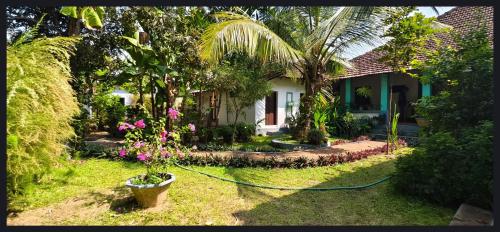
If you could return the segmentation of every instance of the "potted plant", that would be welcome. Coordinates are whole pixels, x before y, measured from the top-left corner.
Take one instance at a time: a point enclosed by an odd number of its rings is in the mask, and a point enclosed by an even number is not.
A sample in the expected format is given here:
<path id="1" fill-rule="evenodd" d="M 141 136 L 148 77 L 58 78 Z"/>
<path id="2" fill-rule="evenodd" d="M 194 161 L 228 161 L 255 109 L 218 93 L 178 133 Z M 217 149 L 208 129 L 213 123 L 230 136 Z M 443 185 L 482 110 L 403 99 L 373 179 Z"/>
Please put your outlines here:
<path id="1" fill-rule="evenodd" d="M 163 203 L 167 196 L 166 191 L 169 187 L 176 179 L 174 174 L 167 172 L 168 167 L 174 157 L 182 158 L 188 149 L 180 145 L 180 133 L 187 131 L 194 133 L 196 128 L 193 124 L 189 124 L 181 128 L 174 126 L 170 132 L 165 131 L 165 120 L 163 119 L 157 122 L 151 122 L 152 125 L 148 125 L 150 133 L 145 133 L 146 124 L 144 123 L 144 119 L 140 119 L 131 124 L 126 122 L 120 123 L 118 130 L 127 132 L 125 136 L 125 146 L 119 149 L 118 153 L 119 157 L 135 159 L 143 163 L 146 167 L 146 173 L 131 178 L 126 181 L 125 185 L 131 189 L 139 205 L 146 208 L 151 207 L 155 207 Z M 174 109 L 169 109 L 169 117 L 173 120 L 180 118 L 180 113 Z"/>
<path id="2" fill-rule="evenodd" d="M 430 125 L 430 121 L 422 116 L 422 115 L 418 113 L 418 108 L 426 108 L 430 107 L 430 103 L 428 97 L 424 97 L 420 99 L 415 103 L 413 103 L 417 110 L 417 114 L 414 115 L 415 120 L 418 126 L 423 127 L 427 127 Z"/>

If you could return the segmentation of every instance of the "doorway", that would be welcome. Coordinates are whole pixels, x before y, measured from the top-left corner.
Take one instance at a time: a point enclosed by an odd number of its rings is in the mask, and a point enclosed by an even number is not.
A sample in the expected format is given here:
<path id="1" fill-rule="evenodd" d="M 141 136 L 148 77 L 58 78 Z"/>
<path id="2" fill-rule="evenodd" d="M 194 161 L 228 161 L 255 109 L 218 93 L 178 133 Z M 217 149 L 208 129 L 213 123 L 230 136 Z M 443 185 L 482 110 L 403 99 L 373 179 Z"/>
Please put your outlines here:
<path id="1" fill-rule="evenodd" d="M 399 117 L 399 122 L 406 122 L 408 121 L 410 117 L 408 108 L 409 106 L 409 102 L 407 98 L 407 93 L 409 89 L 407 86 L 403 85 L 394 85 L 396 86 L 392 86 L 392 104 L 393 112 L 396 112 L 400 114 Z"/>
<path id="2" fill-rule="evenodd" d="M 268 96 L 266 96 L 265 101 L 265 125 L 276 125 L 277 123 L 277 93 L 278 92 L 274 91 Z"/>

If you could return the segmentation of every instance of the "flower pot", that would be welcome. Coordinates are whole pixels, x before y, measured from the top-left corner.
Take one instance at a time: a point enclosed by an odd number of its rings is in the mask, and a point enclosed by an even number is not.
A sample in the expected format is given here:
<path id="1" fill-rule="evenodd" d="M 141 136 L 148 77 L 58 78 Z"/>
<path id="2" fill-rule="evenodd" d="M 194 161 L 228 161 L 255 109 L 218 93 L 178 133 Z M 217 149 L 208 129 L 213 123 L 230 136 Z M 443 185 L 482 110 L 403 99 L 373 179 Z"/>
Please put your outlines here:
<path id="1" fill-rule="evenodd" d="M 424 118 L 415 118 L 417 125 L 421 127 L 425 127 L 429 126 L 430 123 L 429 120 L 428 120 Z"/>
<path id="2" fill-rule="evenodd" d="M 136 185 L 131 182 L 133 178 L 128 179 L 125 185 L 131 189 L 137 201 L 141 207 L 147 208 L 151 207 L 155 207 L 163 203 L 167 196 L 167 191 L 166 191 L 169 187 L 171 183 L 175 181 L 175 176 L 170 173 L 166 173 L 170 178 L 164 181 L 159 184 Z"/>

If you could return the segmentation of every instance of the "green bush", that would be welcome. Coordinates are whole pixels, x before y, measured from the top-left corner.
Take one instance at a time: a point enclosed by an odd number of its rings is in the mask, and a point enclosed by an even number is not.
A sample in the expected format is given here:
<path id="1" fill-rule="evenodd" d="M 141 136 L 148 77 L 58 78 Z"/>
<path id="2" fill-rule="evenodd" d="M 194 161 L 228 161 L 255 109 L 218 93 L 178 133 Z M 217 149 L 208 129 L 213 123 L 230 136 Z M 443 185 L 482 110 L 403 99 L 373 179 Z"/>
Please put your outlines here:
<path id="1" fill-rule="evenodd" d="M 233 132 L 233 128 L 230 126 L 221 126 L 217 128 L 217 134 L 221 136 L 222 136 L 223 140 L 224 143 L 229 144 L 233 144 L 234 140 Z"/>
<path id="2" fill-rule="evenodd" d="M 325 132 L 321 130 L 316 128 L 313 128 L 309 131 L 308 136 L 308 143 L 316 145 L 319 145 L 327 142 L 327 136 Z"/>
<path id="3" fill-rule="evenodd" d="M 23 43 L 17 42 L 7 48 L 7 189 L 9 196 L 22 193 L 34 180 L 48 171 L 56 163 L 65 151 L 67 139 L 74 137 L 74 131 L 70 124 L 73 116 L 77 114 L 79 110 L 73 89 L 69 83 L 71 76 L 69 65 L 69 58 L 73 53 L 78 39 L 74 38 L 54 37 L 56 38 L 43 38 Z"/>
<path id="4" fill-rule="evenodd" d="M 199 138 L 199 142 L 203 144 L 207 144 L 213 142 L 216 137 L 217 137 L 216 130 L 213 128 L 208 128 L 204 127 L 202 128 L 198 128 L 196 132 L 196 133 Z"/>
<path id="5" fill-rule="evenodd" d="M 238 123 L 237 125 L 236 123 L 236 140 L 239 142 L 248 142 L 251 140 L 251 136 L 255 135 L 256 128 L 255 125 L 251 124 L 242 123 Z"/>
<path id="6" fill-rule="evenodd" d="M 346 112 L 341 115 L 337 115 L 333 116 L 329 124 L 328 131 L 329 134 L 339 137 L 348 138 L 353 138 L 370 133 L 374 126 L 374 122 L 377 120 L 367 117 L 355 118 L 353 114 L 349 112 Z"/>
<path id="7" fill-rule="evenodd" d="M 430 121 L 430 126 L 426 128 L 419 134 L 421 143 L 412 155 L 402 158 L 396 164 L 396 174 L 394 178 L 394 183 L 397 189 L 406 194 L 414 195 L 446 205 L 456 205 L 466 202 L 487 208 L 491 206 L 492 201 L 493 147 L 493 112 L 493 51 L 484 27 L 477 27 L 478 29 L 466 35 L 456 36 L 456 48 L 446 47 L 428 55 L 427 60 L 420 65 L 421 74 L 419 78 L 424 82 L 430 82 L 439 90 L 438 94 L 425 98 L 418 102 L 416 109 L 417 113 Z"/>
<path id="8" fill-rule="evenodd" d="M 95 96 L 94 103 L 94 107 L 95 107 L 99 124 L 99 128 L 107 131 L 114 137 L 122 137 L 125 135 L 118 131 L 118 123 L 122 122 L 125 118 L 127 110 L 127 107 L 120 103 L 119 96 L 111 95 L 109 91 L 105 91 Z"/>
<path id="9" fill-rule="evenodd" d="M 492 192 L 490 188 L 492 183 L 493 165 L 492 161 L 493 145 L 492 135 L 493 131 L 493 125 L 491 121 L 484 121 L 477 127 L 464 129 L 462 138 L 457 139 L 449 132 L 438 132 L 427 137 L 421 138 L 420 145 L 411 155 L 400 157 L 396 163 L 396 172 L 392 181 L 396 189 L 407 194 L 418 196 L 445 205 L 455 206 L 463 202 L 467 202 L 485 207 L 489 207 L 492 200 Z"/>

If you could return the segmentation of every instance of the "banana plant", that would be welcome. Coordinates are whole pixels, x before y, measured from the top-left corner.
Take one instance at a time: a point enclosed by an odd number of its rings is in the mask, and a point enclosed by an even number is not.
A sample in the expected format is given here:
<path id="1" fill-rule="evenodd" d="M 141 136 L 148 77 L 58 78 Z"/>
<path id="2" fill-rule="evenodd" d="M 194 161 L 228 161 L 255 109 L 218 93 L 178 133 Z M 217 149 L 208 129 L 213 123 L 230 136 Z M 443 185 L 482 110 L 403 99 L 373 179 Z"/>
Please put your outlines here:
<path id="1" fill-rule="evenodd" d="M 125 67 L 122 72 L 119 76 L 122 82 L 132 81 L 133 82 L 137 82 L 137 87 L 139 94 L 139 104 L 143 104 L 143 85 L 144 77 L 146 73 L 150 72 L 152 67 L 153 67 L 159 63 L 155 56 L 154 52 L 150 46 L 139 43 L 139 33 L 137 30 L 134 34 L 134 37 L 122 36 L 124 40 L 128 41 L 128 45 L 123 48 L 125 54 L 127 59 L 126 60 Z"/>
<path id="2" fill-rule="evenodd" d="M 83 7 L 71 6 L 65 6 L 60 9 L 60 13 L 71 18 L 70 23 L 68 30 L 69 36 L 79 35 L 80 31 L 80 22 L 88 29 L 97 29 L 103 27 L 103 22 L 105 15 L 105 11 L 104 7 L 97 7 L 87 6 Z"/>

